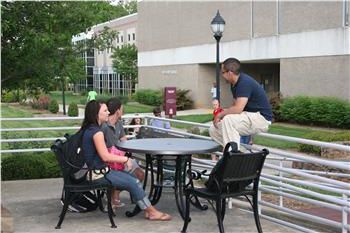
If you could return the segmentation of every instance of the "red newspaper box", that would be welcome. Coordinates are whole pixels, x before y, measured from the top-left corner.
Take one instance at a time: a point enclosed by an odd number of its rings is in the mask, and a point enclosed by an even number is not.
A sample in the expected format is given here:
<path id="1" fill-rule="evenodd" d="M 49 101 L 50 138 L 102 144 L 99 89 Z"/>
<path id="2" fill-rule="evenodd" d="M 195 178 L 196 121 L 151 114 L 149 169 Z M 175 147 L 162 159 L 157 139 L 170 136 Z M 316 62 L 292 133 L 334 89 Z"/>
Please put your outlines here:
<path id="1" fill-rule="evenodd" d="M 164 107 L 165 115 L 169 116 L 169 118 L 172 118 L 172 116 L 176 115 L 176 87 L 165 87 L 164 92 Z"/>

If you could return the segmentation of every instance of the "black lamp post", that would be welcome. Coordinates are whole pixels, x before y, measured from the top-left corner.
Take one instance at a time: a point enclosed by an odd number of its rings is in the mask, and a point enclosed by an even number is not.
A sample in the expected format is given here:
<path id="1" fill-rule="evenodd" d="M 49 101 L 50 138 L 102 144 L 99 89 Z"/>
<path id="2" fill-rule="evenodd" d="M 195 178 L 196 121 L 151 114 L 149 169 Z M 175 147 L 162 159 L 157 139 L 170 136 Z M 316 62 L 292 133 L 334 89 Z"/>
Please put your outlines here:
<path id="1" fill-rule="evenodd" d="M 59 47 L 58 49 L 61 57 L 60 69 L 61 75 L 60 74 L 62 89 L 62 95 L 63 111 L 63 115 L 66 115 L 66 111 L 65 96 L 65 81 L 63 72 L 64 64 L 64 58 L 65 60 L 64 56 L 65 56 L 64 52 L 65 52 L 63 47 Z"/>
<path id="2" fill-rule="evenodd" d="M 211 23 L 211 27 L 214 35 L 213 35 L 216 40 L 217 44 L 216 42 L 216 97 L 220 102 L 220 70 L 219 51 L 219 43 L 222 36 L 223 30 L 224 32 L 225 23 L 224 19 L 221 16 L 218 9 L 216 16 L 213 19 Z"/>

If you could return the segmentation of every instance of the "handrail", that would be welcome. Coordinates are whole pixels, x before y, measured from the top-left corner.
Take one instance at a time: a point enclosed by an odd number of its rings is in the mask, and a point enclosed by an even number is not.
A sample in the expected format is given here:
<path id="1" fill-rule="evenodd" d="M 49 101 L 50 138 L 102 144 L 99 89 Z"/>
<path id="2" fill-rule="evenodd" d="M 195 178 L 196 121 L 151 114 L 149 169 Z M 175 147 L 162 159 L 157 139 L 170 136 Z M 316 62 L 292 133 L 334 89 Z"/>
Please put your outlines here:
<path id="1" fill-rule="evenodd" d="M 343 233 L 349 232 L 350 226 L 347 218 L 350 208 L 350 183 L 338 180 L 333 178 L 336 177 L 350 178 L 350 173 L 339 172 L 342 171 L 350 171 L 350 161 L 338 161 L 316 157 L 296 152 L 292 152 L 273 148 L 268 148 L 270 152 L 261 175 L 261 183 L 259 193 L 260 213 L 263 218 L 306 232 L 314 232 L 310 229 L 281 219 L 277 216 L 272 216 L 266 211 L 266 207 L 272 208 L 286 214 L 305 221 L 321 223 L 331 227 L 341 229 Z M 284 198 L 290 198 L 295 200 L 328 208 L 341 212 L 342 216 L 341 222 L 332 221 L 315 215 L 307 214 L 289 208 L 284 206 Z M 316 146 L 331 148 L 347 152 L 350 152 L 350 146 L 343 145 L 332 143 L 265 133 L 258 134 L 264 137 L 300 143 Z M 291 168 L 288 164 L 298 162 L 309 163 L 339 169 L 341 171 L 316 171 Z M 51 117 L 49 118 L 37 117 L 35 118 L 1 118 L 0 121 L 32 121 L 73 120 L 81 120 L 83 117 Z M 72 130 L 80 127 L 70 127 L 13 128 L 1 129 L 0 132 L 5 132 L 57 130 Z M 210 171 L 215 164 L 214 161 L 192 157 L 192 167 L 197 169 Z M 57 138 L 50 137 L 42 138 L 26 138 L 0 139 L 0 143 L 31 142 L 42 142 L 53 141 Z M 22 148 L 24 149 L 5 150 L 1 149 L 0 153 L 13 153 L 38 152 L 50 151 L 50 148 Z M 192 134 L 181 130 L 173 129 L 157 129 L 172 133 L 210 140 L 210 137 Z M 268 193 L 279 198 L 279 204 L 274 204 L 261 200 L 261 193 Z M 179 123 L 196 126 L 206 129 L 211 126 L 207 124 L 194 123 L 171 119 L 166 119 L 166 121 Z M 145 118 L 145 122 L 143 126 L 155 128 L 149 125 L 149 120 L 154 119 L 164 120 L 164 118 L 149 116 L 140 114 L 136 117 Z M 260 150 L 265 147 L 256 145 L 246 147 L 253 150 Z M 327 194 L 319 193 L 318 190 L 333 193 L 334 196 Z M 122 117 L 125 119 L 133 118 L 137 115 L 131 115 Z M 126 125 L 125 128 L 131 128 L 140 127 L 140 125 L 136 126 Z M 220 151 L 215 153 L 219 155 L 223 155 Z M 144 159 L 143 156 L 137 158 Z"/>

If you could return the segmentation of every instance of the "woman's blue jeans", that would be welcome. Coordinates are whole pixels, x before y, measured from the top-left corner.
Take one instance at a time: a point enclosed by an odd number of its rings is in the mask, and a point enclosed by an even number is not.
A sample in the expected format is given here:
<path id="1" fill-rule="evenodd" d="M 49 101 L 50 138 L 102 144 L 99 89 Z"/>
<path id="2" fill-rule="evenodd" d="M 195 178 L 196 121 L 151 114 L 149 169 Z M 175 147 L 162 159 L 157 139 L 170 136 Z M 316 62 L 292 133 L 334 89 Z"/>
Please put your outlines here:
<path id="1" fill-rule="evenodd" d="M 145 209 L 150 206 L 151 206 L 151 204 L 144 190 L 143 190 L 141 182 L 135 177 L 133 176 L 129 173 L 124 171 L 110 170 L 111 171 L 106 174 L 106 177 L 112 184 L 116 189 L 121 190 L 127 190 L 131 195 L 133 200 L 135 200 L 138 205 L 141 209 Z"/>

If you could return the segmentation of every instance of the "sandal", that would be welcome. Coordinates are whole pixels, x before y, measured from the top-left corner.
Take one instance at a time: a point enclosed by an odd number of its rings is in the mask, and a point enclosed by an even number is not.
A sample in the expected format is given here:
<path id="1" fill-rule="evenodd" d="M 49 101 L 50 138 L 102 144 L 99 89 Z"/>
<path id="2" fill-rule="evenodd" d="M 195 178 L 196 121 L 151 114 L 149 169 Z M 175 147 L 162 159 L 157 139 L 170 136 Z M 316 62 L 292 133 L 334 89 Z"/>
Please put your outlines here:
<path id="1" fill-rule="evenodd" d="M 145 218 L 146 218 L 151 221 L 169 221 L 173 218 L 168 214 L 164 213 L 161 213 L 161 215 L 157 217 L 155 217 L 147 216 L 145 213 Z"/>
<path id="2" fill-rule="evenodd" d="M 112 207 L 113 209 L 118 208 L 125 206 L 125 203 L 122 203 L 120 200 L 116 199 L 115 199 L 112 204 Z"/>

